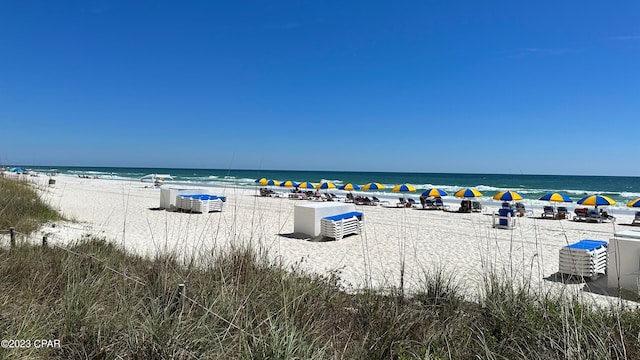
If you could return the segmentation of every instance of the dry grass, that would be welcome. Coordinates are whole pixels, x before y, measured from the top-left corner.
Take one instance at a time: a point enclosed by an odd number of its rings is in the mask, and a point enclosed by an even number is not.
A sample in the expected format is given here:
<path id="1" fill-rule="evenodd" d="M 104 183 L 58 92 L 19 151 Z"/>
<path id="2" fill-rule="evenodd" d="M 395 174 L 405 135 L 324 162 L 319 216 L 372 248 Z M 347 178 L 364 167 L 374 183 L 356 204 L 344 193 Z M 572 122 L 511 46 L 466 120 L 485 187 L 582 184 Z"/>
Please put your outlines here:
<path id="1" fill-rule="evenodd" d="M 640 311 L 633 309 L 599 308 L 566 296 L 536 293 L 527 286 L 518 286 L 516 281 L 505 281 L 487 274 L 484 295 L 477 301 L 468 301 L 456 285 L 455 276 L 438 270 L 425 273 L 421 290 L 406 296 L 401 289 L 388 289 L 384 292 L 365 290 L 355 294 L 343 291 L 337 275 L 313 276 L 268 260 L 268 256 L 248 247 L 239 247 L 218 255 L 202 266 L 181 263 L 168 253 L 153 259 L 135 256 L 102 239 L 89 239 L 64 247 L 45 248 L 24 243 L 0 250 L 0 325 L 3 339 L 60 339 L 62 346 L 58 349 L 12 349 L 0 354 L 5 358 L 175 359 L 535 359 L 640 359 Z M 15 190 L 3 181 L 0 190 L 0 198 L 15 196 Z M 50 209 L 36 211 L 47 216 L 33 216 L 40 221 L 50 220 Z M 178 284 L 186 284 L 182 297 L 177 294 Z M 16 205 L 2 209 L 18 209 Z"/>

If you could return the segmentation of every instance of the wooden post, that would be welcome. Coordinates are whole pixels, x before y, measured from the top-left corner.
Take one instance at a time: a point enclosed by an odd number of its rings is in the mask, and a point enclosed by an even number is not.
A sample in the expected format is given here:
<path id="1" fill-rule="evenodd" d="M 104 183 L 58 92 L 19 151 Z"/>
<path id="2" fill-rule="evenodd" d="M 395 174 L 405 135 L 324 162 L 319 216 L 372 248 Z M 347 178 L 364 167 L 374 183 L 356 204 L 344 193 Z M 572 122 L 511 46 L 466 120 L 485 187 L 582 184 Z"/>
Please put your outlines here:
<path id="1" fill-rule="evenodd" d="M 15 246 L 15 239 L 16 235 L 15 233 L 15 229 L 14 227 L 10 227 L 9 229 L 10 237 L 10 243 L 12 247 Z"/>
<path id="2" fill-rule="evenodd" d="M 43 236 L 42 241 L 42 245 L 45 249 L 47 246 L 47 236 Z"/>
<path id="3" fill-rule="evenodd" d="M 180 308 L 181 310 L 182 308 L 183 302 L 183 298 L 185 287 L 184 283 L 180 283 L 182 284 L 178 284 L 177 297 L 177 303 Z"/>
<path id="4" fill-rule="evenodd" d="M 181 313 L 183 305 L 183 298 L 185 286 L 182 282 L 181 284 L 178 284 L 178 287 L 174 297 L 170 308 L 170 313 L 174 315 L 177 311 Z"/>

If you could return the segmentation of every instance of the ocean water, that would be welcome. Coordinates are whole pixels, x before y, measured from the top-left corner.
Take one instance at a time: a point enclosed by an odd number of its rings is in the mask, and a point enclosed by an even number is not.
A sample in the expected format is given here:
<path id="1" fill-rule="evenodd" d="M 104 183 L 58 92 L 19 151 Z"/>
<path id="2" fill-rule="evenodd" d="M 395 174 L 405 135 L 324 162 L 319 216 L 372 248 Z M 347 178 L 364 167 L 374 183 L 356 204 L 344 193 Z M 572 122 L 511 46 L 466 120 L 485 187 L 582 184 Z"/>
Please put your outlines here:
<path id="1" fill-rule="evenodd" d="M 331 181 L 337 186 L 348 183 L 362 185 L 369 182 L 378 182 L 385 186 L 384 190 L 372 192 L 371 195 L 390 197 L 403 196 L 390 192 L 393 186 L 404 183 L 410 184 L 417 188 L 416 193 L 406 194 L 417 198 L 424 189 L 435 187 L 443 189 L 453 198 L 453 193 L 461 188 L 472 187 L 482 192 L 484 196 L 479 200 L 484 203 L 495 202 L 491 197 L 502 190 L 515 190 L 523 195 L 526 200 L 537 206 L 549 203 L 536 200 L 548 192 L 561 192 L 571 197 L 574 202 L 587 195 L 596 194 L 607 195 L 618 202 L 613 208 L 624 209 L 627 202 L 640 196 L 640 177 L 595 176 L 539 175 L 431 173 L 354 172 L 318 171 L 250 170 L 155 168 L 83 167 L 27 167 L 35 172 L 48 173 L 54 172 L 72 176 L 86 176 L 117 180 L 138 180 L 145 175 L 153 173 L 172 175 L 174 179 L 167 184 L 186 185 L 191 184 L 204 185 L 248 187 L 258 188 L 255 180 L 263 177 L 280 181 L 291 180 L 298 182 L 308 181 L 316 184 L 323 181 Z"/>

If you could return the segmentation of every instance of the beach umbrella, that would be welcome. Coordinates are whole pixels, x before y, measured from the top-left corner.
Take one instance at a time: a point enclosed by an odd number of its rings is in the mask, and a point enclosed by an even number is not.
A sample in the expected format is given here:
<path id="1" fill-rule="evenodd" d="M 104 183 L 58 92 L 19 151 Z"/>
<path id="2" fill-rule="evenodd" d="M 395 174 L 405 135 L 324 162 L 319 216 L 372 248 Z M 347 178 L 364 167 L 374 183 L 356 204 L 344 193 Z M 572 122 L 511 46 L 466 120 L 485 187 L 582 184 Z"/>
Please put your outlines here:
<path id="1" fill-rule="evenodd" d="M 443 190 L 438 188 L 431 188 L 431 189 L 424 191 L 421 195 L 421 196 L 430 197 L 440 197 L 449 195 Z"/>
<path id="2" fill-rule="evenodd" d="M 379 190 L 384 189 L 384 186 L 382 184 L 374 182 L 366 184 L 362 187 L 362 190 Z"/>
<path id="3" fill-rule="evenodd" d="M 393 189 L 392 187 L 392 192 L 402 192 L 403 194 L 402 200 L 403 198 L 403 201 L 405 197 L 404 193 L 409 192 L 414 192 L 416 191 L 415 187 L 412 186 L 407 184 L 399 184 L 401 185 L 396 185 Z"/>
<path id="4" fill-rule="evenodd" d="M 261 185 L 267 185 L 268 180 L 267 179 L 263 177 L 264 178 L 257 179 L 256 178 L 255 183 L 257 183 Z"/>
<path id="5" fill-rule="evenodd" d="M 564 194 L 560 193 L 553 192 L 544 195 L 538 199 L 541 200 L 555 202 L 574 202 L 571 198 Z"/>
<path id="6" fill-rule="evenodd" d="M 635 198 L 637 199 L 631 200 L 631 201 L 627 203 L 627 207 L 632 207 L 636 208 L 640 207 L 640 198 Z"/>
<path id="7" fill-rule="evenodd" d="M 276 180 L 270 179 L 272 180 L 268 180 L 264 185 L 271 186 L 279 186 L 280 184 L 280 182 Z"/>
<path id="8" fill-rule="evenodd" d="M 414 192 L 416 191 L 415 187 L 412 186 L 407 184 L 399 184 L 401 185 L 396 185 L 392 190 L 392 192 Z"/>
<path id="9" fill-rule="evenodd" d="M 28 171 L 24 168 L 20 167 L 14 167 L 9 170 L 12 172 L 23 173 Z"/>
<path id="10" fill-rule="evenodd" d="M 483 194 L 477 190 L 472 188 L 467 188 L 457 191 L 454 195 L 455 197 L 462 198 L 472 198 L 479 197 L 483 196 Z"/>
<path id="11" fill-rule="evenodd" d="M 351 191 L 358 190 L 362 189 L 358 185 L 350 183 L 348 183 L 339 187 L 339 189 L 344 190 Z"/>
<path id="12" fill-rule="evenodd" d="M 303 182 L 298 185 L 299 188 L 310 189 L 315 189 L 316 186 L 312 183 L 308 182 Z"/>
<path id="13" fill-rule="evenodd" d="M 493 196 L 494 201 L 495 200 L 506 201 L 518 201 L 523 199 L 523 196 L 515 191 L 507 190 L 508 191 L 503 191 Z"/>
<path id="14" fill-rule="evenodd" d="M 337 187 L 331 182 L 322 182 L 316 187 L 319 189 L 334 189 Z"/>
<path id="15" fill-rule="evenodd" d="M 279 186 L 291 188 L 292 187 L 299 187 L 299 184 L 294 181 L 288 180 L 279 184 Z"/>
<path id="16" fill-rule="evenodd" d="M 585 197 L 577 201 L 577 204 L 581 205 L 592 206 L 596 207 L 599 206 L 604 206 L 613 205 L 617 202 L 616 201 L 606 196 L 602 195 L 592 195 Z"/>

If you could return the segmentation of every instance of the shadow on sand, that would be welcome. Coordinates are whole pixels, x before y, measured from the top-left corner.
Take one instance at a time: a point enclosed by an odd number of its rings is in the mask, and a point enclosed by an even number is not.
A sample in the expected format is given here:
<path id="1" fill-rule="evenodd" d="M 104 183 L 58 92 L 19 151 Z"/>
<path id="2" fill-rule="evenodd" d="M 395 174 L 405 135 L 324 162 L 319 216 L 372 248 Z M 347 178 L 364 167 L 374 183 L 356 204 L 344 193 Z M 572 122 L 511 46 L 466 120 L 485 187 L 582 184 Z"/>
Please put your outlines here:
<path id="1" fill-rule="evenodd" d="M 640 294 L 628 290 L 608 287 L 607 284 L 608 275 L 600 275 L 595 279 L 579 276 L 563 274 L 557 272 L 547 277 L 543 280 L 567 284 L 577 284 L 584 283 L 582 291 L 600 295 L 608 296 L 614 298 L 619 298 L 630 301 L 640 301 Z"/>
<path id="2" fill-rule="evenodd" d="M 324 242 L 333 240 L 334 239 L 328 238 L 326 238 L 322 236 L 311 237 L 311 236 L 303 233 L 297 232 L 293 232 L 295 233 L 284 233 L 278 234 L 279 236 L 291 239 L 303 240 L 313 242 Z"/>
<path id="3" fill-rule="evenodd" d="M 297 233 L 282 233 L 277 235 L 287 238 L 301 240 L 305 240 L 311 242 L 330 242 L 337 241 L 333 238 L 321 235 L 313 237 L 309 235 L 301 233 Z M 352 236 L 356 236 L 359 234 L 348 234 L 343 237 L 344 240 Z"/>

